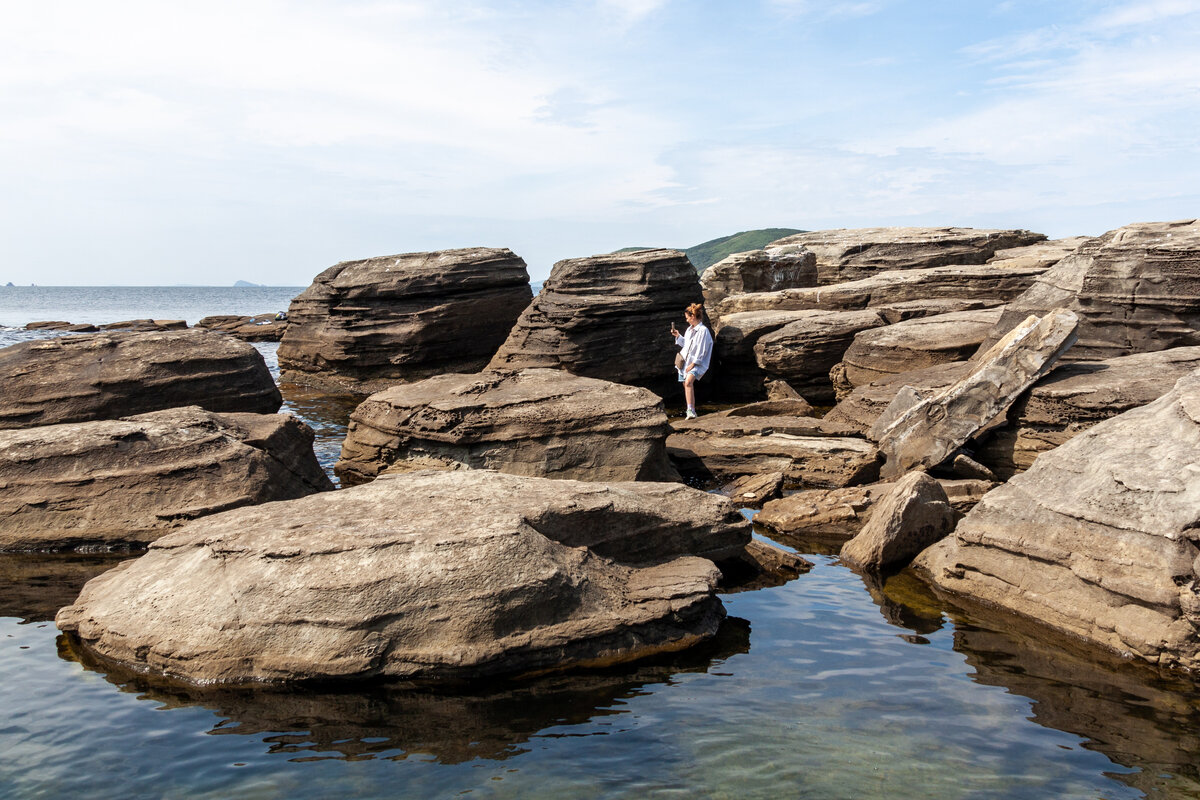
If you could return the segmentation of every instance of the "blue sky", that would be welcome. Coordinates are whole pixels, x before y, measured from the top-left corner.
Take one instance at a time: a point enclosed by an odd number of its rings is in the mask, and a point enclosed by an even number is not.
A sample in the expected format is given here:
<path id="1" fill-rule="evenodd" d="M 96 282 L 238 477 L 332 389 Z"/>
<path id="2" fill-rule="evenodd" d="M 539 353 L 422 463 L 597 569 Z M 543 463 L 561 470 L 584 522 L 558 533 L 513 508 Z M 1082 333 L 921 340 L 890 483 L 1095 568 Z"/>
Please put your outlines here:
<path id="1" fill-rule="evenodd" d="M 229 284 L 238 279 L 274 285 L 306 285 L 320 270 L 340 260 L 458 246 L 506 246 L 525 258 L 535 279 L 544 278 L 554 261 L 634 245 L 687 246 L 744 229 L 927 225 L 1031 228 L 1054 237 L 1098 233 L 1130 222 L 1195 217 L 1200 202 L 1200 0 L 1007 2 L 582 0 L 578 2 L 288 2 L 284 0 L 5 3 L 0 22 L 0 284 Z"/>

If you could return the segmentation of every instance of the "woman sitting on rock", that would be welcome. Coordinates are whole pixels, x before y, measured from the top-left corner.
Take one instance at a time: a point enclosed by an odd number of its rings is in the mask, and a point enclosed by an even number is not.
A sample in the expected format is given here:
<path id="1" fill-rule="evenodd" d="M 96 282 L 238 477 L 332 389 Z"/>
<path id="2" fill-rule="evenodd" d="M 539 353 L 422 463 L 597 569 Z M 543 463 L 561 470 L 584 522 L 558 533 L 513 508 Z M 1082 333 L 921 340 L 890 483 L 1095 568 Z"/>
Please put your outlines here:
<path id="1" fill-rule="evenodd" d="M 701 303 L 694 303 L 685 309 L 685 318 L 689 326 L 686 332 L 680 335 L 673 322 L 670 330 L 674 337 L 676 345 L 682 348 L 680 354 L 683 366 L 678 368 L 679 378 L 684 384 L 684 390 L 687 407 L 686 418 L 690 419 L 697 417 L 695 406 L 695 382 L 701 378 L 709 368 L 713 342 L 711 333 L 703 322 L 704 312 Z"/>

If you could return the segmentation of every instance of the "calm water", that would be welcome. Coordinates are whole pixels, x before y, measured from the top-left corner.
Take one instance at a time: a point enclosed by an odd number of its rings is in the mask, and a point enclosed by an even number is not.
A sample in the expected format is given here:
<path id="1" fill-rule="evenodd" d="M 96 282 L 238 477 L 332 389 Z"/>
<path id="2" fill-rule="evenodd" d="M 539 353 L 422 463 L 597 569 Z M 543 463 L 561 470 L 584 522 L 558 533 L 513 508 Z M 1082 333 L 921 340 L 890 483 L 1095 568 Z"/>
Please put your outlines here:
<path id="1" fill-rule="evenodd" d="M 50 620 L 88 578 L 118 563 L 103 557 L 0 555 L 0 797 L 179 798 L 421 798 L 466 796 L 494 798 L 1138 798 L 1200 798 L 1200 694 L 1193 683 L 1061 643 L 994 613 L 947 607 L 906 574 L 872 586 L 839 564 L 825 543 L 789 539 L 785 543 L 817 562 L 812 572 L 782 586 L 724 596 L 730 615 L 716 643 L 683 655 L 618 671 L 481 687 L 472 695 L 399 692 L 383 687 L 344 692 L 191 692 L 154 686 L 89 668 L 67 649 Z M 353 399 L 306 394 L 284 386 L 289 408 L 318 430 L 318 456 L 327 467 L 334 461 Z M 275 345 L 261 345 L 272 366 Z"/>

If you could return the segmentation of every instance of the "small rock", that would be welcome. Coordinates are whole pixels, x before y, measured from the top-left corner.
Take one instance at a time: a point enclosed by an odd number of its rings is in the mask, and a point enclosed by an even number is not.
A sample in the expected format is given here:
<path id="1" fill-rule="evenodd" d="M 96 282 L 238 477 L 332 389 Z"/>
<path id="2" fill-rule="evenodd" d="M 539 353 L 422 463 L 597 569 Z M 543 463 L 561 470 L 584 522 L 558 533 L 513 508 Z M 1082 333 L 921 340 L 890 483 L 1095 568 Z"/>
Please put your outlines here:
<path id="1" fill-rule="evenodd" d="M 954 527 L 956 516 L 941 485 L 934 479 L 920 471 L 903 476 L 878 503 L 869 520 L 860 532 L 841 548 L 841 559 L 862 569 L 878 571 L 886 568 L 905 565 L 922 550 L 947 535 Z"/>

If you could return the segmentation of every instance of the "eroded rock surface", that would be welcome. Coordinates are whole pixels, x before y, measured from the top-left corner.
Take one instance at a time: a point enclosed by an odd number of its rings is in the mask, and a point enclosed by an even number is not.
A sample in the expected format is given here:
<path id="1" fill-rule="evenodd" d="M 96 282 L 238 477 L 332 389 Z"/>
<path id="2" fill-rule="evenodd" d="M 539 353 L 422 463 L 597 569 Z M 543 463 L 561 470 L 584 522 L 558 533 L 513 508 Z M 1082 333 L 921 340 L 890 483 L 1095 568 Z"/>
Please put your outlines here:
<path id="1" fill-rule="evenodd" d="M 840 361 L 859 333 L 886 325 L 885 320 L 874 310 L 844 312 L 803 312 L 806 316 L 758 337 L 754 347 L 755 360 L 769 379 L 783 379 L 810 402 L 820 405 L 831 405 L 836 397 L 830 377 L 831 368 Z"/>
<path id="2" fill-rule="evenodd" d="M 532 298 L 525 262 L 506 248 L 467 248 L 432 252 L 395 255 L 339 263 L 318 275 L 310 286 L 290 303 L 287 328 L 278 351 L 282 380 L 336 390 L 375 391 L 397 382 L 417 380 L 448 372 L 474 372 L 483 368 L 506 338 L 514 322 Z"/>
<path id="3" fill-rule="evenodd" d="M 287 328 L 288 323 L 286 319 L 277 319 L 274 313 L 266 313 L 252 316 L 224 315 L 207 316 L 199 320 L 195 327 L 208 329 L 228 333 L 242 340 L 251 342 L 280 341 Z"/>
<path id="4" fill-rule="evenodd" d="M 198 405 L 210 411 L 274 413 L 283 401 L 263 358 L 253 346 L 230 337 L 193 328 L 183 331 L 102 333 L 67 336 L 20 343 L 0 350 L 0 429 L 115 418 L 185 405 Z"/>
<path id="5" fill-rule="evenodd" d="M 922 553 L 916 563 L 938 587 L 1010 609 L 1073 635 L 1158 664 L 1200 668 L 1200 587 L 1198 577 L 1197 521 L 1200 515 L 1200 376 L 1195 373 L 1180 379 L 1173 390 L 1156 401 L 1100 423 L 1037 459 L 1030 469 L 987 494 L 950 537 Z"/>
<path id="6" fill-rule="evenodd" d="M 670 429 L 659 397 L 645 389 L 575 376 L 560 370 L 530 369 L 526 370 L 447 375 L 393 387 L 370 396 L 352 413 L 349 428 L 335 471 L 344 484 L 362 483 L 385 471 L 472 468 L 492 469 L 512 474 L 594 480 L 678 480 L 678 476 L 666 457 L 665 441 Z"/>
<path id="7" fill-rule="evenodd" d="M 140 546 L 193 519 L 240 506 L 296 498 L 333 487 L 313 455 L 313 431 L 290 415 L 215 414 L 193 406 L 159 411 L 120 419 L 43 426 L 31 429 L 0 431 L 0 550 L 42 550 L 101 549 Z"/>
<path id="8" fill-rule="evenodd" d="M 713 635 L 724 612 L 713 592 L 720 574 L 711 561 L 684 553 L 731 557 L 745 551 L 750 527 L 725 499 L 677 485 L 643 483 L 601 484 L 519 477 L 469 470 L 385 475 L 369 484 L 266 507 L 241 509 L 201 520 L 155 543 L 147 554 L 89 582 L 75 604 L 60 611 L 56 623 L 99 657 L 139 670 L 195 683 L 242 683 L 389 678 L 424 682 L 474 679 L 614 663 L 684 647 Z"/>
<path id="9" fill-rule="evenodd" d="M 672 363 L 676 351 L 668 332 L 673 321 L 682 331 L 684 307 L 703 300 L 695 269 L 681 251 L 656 249 L 564 260 L 555 264 L 539 295 L 522 314 L 489 365 L 489 369 L 557 368 L 579 375 L 648 388 L 662 396 L 680 393 Z"/>
<path id="10" fill-rule="evenodd" d="M 868 521 L 854 538 L 844 544 L 840 552 L 841 559 L 862 569 L 879 571 L 886 568 L 905 565 L 920 552 L 948 534 L 954 526 L 956 516 L 943 489 L 937 480 L 923 473 L 915 472 L 904 476 L 879 500 Z"/>
<path id="11" fill-rule="evenodd" d="M 779 247 L 732 254 L 706 269 L 699 277 L 707 309 L 715 309 L 716 304 L 727 296 L 752 292 L 768 292 L 789 288 L 817 286 L 816 258 L 814 254 L 801 247 Z"/>
<path id="12" fill-rule="evenodd" d="M 868 436 L 880 418 L 899 394 L 908 387 L 925 396 L 931 396 L 953 385 L 969 372 L 971 365 L 965 361 L 949 363 L 902 373 L 858 386 L 842 399 L 822 418 L 829 423 L 841 425 L 860 435 Z"/>
<path id="13" fill-rule="evenodd" d="M 707 481 L 727 483 L 752 474 L 783 473 L 788 482 L 807 486 L 831 488 L 872 482 L 877 479 L 879 469 L 878 452 L 872 444 L 860 438 L 782 433 L 771 428 L 758 435 L 705 435 L 691 431 L 672 434 L 667 441 L 668 454 L 683 475 Z M 755 418 L 729 418 L 729 420 L 750 420 Z"/>

